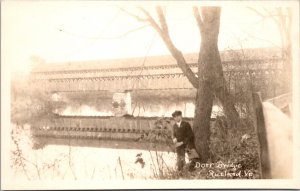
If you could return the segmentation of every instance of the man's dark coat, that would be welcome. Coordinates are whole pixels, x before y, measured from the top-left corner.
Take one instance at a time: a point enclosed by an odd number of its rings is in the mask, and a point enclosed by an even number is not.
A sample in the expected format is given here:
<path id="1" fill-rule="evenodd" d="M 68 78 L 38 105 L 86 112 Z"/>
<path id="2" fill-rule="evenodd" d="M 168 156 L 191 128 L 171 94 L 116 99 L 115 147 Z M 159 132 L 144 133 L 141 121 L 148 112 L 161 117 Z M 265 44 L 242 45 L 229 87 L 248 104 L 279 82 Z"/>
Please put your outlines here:
<path id="1" fill-rule="evenodd" d="M 180 125 L 180 127 L 178 127 L 177 123 L 174 124 L 173 129 L 173 135 L 177 140 L 177 142 L 183 142 L 183 145 L 179 146 L 185 148 L 188 146 L 188 148 L 194 148 L 194 137 L 192 129 L 189 123 L 185 121 L 182 121 Z"/>

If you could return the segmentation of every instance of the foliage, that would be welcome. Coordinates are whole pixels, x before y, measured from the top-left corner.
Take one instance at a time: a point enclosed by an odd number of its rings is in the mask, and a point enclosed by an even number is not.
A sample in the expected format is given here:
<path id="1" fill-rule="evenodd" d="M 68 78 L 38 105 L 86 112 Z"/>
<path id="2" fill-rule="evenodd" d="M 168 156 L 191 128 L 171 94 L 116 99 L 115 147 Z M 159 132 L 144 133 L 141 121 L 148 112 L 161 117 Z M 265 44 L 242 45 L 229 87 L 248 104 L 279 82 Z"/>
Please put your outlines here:
<path id="1" fill-rule="evenodd" d="M 139 139 L 139 141 L 148 142 L 152 144 L 148 145 L 152 148 L 156 148 L 160 145 L 165 145 L 169 147 L 172 147 L 172 125 L 170 119 L 164 117 L 157 120 L 156 120 L 154 124 L 154 128 L 147 132 L 141 134 L 141 136 Z"/>
<path id="2" fill-rule="evenodd" d="M 249 126 L 241 127 L 238 129 L 227 128 L 222 125 L 218 122 L 218 118 L 217 121 L 211 128 L 211 137 L 210 146 L 211 156 L 212 162 L 223 161 L 229 161 L 241 165 L 241 170 L 249 170 L 255 173 L 255 178 L 259 178 L 259 167 L 258 146 L 258 139 L 253 127 L 248 125 L 251 123 L 246 120 L 243 122 Z"/>
<path id="3" fill-rule="evenodd" d="M 166 168 L 164 164 L 157 162 L 157 169 L 166 169 L 153 171 L 153 178 L 156 179 L 256 179 L 260 178 L 258 148 L 258 139 L 251 122 L 248 118 L 243 119 L 240 129 L 230 128 L 225 117 L 223 116 L 218 118 L 213 122 L 211 123 L 210 150 L 210 155 L 205 167 L 198 167 L 195 171 L 191 172 L 188 170 L 191 161 L 187 164 L 182 172 L 178 172 L 175 168 L 170 167 Z M 169 130 L 171 123 L 169 119 L 165 118 L 161 118 L 155 122 L 156 127 L 146 136 L 143 136 L 143 140 L 151 139 L 152 144 L 150 145 L 152 149 L 157 149 L 157 146 L 164 142 L 158 138 L 163 138 L 169 147 L 174 149 L 175 148 L 171 141 L 170 131 Z M 156 130 L 161 130 L 165 128 L 164 134 L 159 136 Z M 159 156 L 154 156 L 155 160 L 164 160 Z M 233 168 L 234 165 L 239 167 L 237 168 Z M 152 161 L 146 161 L 147 163 Z"/>
<path id="4" fill-rule="evenodd" d="M 43 118 L 51 118 L 53 114 L 53 111 L 59 107 L 63 107 L 65 103 L 58 102 L 53 100 L 51 96 L 52 96 L 51 92 L 43 91 L 43 87 L 39 87 L 34 84 L 30 78 L 30 76 L 20 76 L 17 78 L 12 79 L 11 90 L 11 119 L 12 123 L 18 124 L 18 125 L 31 124 Z"/>
<path id="5" fill-rule="evenodd" d="M 11 158 L 11 167 L 15 174 L 18 173 L 24 174 L 28 180 L 35 180 L 39 179 L 40 180 L 45 179 L 50 176 L 53 180 L 57 176 L 64 176 L 62 167 L 64 163 L 68 162 L 68 163 L 72 162 L 71 156 L 65 153 L 61 153 L 59 156 L 52 160 L 45 160 L 37 155 L 36 150 L 30 150 L 36 143 L 32 136 L 28 125 L 20 126 L 16 126 L 12 125 L 11 138 L 12 142 L 10 160 Z M 72 168 L 72 166 L 69 167 Z"/>

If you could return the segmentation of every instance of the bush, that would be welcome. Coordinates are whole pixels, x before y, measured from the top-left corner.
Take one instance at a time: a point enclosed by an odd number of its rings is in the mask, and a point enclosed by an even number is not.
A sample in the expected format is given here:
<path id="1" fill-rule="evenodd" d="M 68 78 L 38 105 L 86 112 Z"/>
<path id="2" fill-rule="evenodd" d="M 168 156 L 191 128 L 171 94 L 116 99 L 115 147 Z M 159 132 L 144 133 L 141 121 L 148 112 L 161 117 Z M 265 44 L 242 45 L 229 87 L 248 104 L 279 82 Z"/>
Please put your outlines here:
<path id="1" fill-rule="evenodd" d="M 51 96 L 53 96 L 51 92 L 44 91 L 44 89 L 34 84 L 30 78 L 30 76 L 20 76 L 12 80 L 11 89 L 11 122 L 16 124 L 20 126 L 27 124 L 32 125 L 36 122 L 44 118 L 48 119 L 53 117 L 54 115 L 53 111 L 60 107 L 64 107 L 65 103 L 61 102 L 54 101 Z"/>

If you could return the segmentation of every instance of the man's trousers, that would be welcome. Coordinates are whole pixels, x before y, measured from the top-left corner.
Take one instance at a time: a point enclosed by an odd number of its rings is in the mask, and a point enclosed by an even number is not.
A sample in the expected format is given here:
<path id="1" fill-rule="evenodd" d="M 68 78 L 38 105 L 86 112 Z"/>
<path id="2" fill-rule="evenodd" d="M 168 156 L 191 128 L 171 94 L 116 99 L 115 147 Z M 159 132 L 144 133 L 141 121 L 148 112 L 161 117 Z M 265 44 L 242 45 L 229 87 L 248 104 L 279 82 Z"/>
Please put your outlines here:
<path id="1" fill-rule="evenodd" d="M 176 148 L 177 160 L 177 167 L 178 171 L 181 171 L 183 168 L 185 164 L 185 145 L 182 145 Z"/>

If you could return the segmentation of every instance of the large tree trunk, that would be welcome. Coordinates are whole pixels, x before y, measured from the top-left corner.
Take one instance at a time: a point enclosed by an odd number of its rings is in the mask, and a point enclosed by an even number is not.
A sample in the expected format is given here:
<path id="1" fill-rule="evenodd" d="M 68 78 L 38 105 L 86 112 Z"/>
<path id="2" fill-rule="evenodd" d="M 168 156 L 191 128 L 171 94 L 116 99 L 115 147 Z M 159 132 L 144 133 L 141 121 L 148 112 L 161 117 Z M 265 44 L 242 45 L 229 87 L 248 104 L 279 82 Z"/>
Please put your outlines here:
<path id="1" fill-rule="evenodd" d="M 239 114 L 234 106 L 234 102 L 233 98 L 228 89 L 226 85 L 226 81 L 224 77 L 222 65 L 220 56 L 218 48 L 218 38 L 220 23 L 220 15 L 221 9 L 217 7 L 206 7 L 202 8 L 202 19 L 197 8 L 195 6 L 194 10 L 194 14 L 198 24 L 200 30 L 201 38 L 201 47 L 199 57 L 199 69 L 201 69 L 200 65 L 202 64 L 207 66 L 203 68 L 204 72 L 198 75 L 207 75 L 206 78 L 208 78 L 211 83 L 212 88 L 215 96 L 219 99 L 222 104 L 225 114 L 230 121 L 231 127 L 236 126 L 239 119 Z"/>
<path id="2" fill-rule="evenodd" d="M 213 95 L 212 91 L 211 84 L 210 82 L 206 80 L 202 80 L 199 84 L 199 88 L 197 90 L 195 105 L 195 114 L 193 128 L 195 140 L 195 144 L 196 150 L 200 157 L 200 161 L 202 162 L 206 162 L 210 155 L 209 151 L 210 129 L 210 120 L 212 108 L 213 100 Z"/>
<path id="3" fill-rule="evenodd" d="M 226 86 L 226 82 L 223 73 L 220 56 L 218 48 L 218 38 L 220 22 L 220 8 L 216 7 L 208 7 L 206 8 L 202 8 L 202 19 L 199 24 L 201 35 L 201 47 L 200 47 L 198 72 L 199 80 L 197 91 L 195 115 L 194 122 L 195 144 L 197 152 L 201 155 L 201 162 L 206 162 L 209 156 L 210 123 L 211 113 L 214 95 L 220 100 L 227 116 L 232 121 L 237 121 L 239 117 L 234 105 L 234 101 L 232 99 Z"/>
<path id="4" fill-rule="evenodd" d="M 217 45 L 218 41 L 218 36 L 220 17 L 220 8 L 203 8 L 202 12 L 203 18 L 201 25 L 201 44 L 199 56 L 198 67 L 198 79 L 199 81 L 197 91 L 195 114 L 193 128 L 195 136 L 195 144 L 197 152 L 199 153 L 201 162 L 206 162 L 209 157 L 209 150 L 210 128 L 210 123 L 213 100 L 214 96 L 213 95 L 214 86 L 217 84 L 213 82 L 215 75 L 221 75 L 219 74 L 215 74 L 214 72 L 217 65 L 215 64 L 218 60 L 219 53 Z"/>

